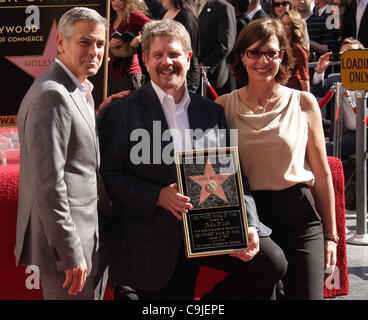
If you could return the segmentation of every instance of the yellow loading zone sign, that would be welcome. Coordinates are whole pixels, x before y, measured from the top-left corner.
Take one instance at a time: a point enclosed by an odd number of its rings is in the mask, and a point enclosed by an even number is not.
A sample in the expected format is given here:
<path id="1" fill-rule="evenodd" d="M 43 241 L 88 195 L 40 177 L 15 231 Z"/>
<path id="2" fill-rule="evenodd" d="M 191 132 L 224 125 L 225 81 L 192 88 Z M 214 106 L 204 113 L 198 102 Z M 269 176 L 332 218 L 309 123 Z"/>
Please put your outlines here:
<path id="1" fill-rule="evenodd" d="M 368 49 L 351 49 L 344 52 L 340 58 L 341 80 L 344 87 L 349 90 L 363 90 L 368 91 Z"/>

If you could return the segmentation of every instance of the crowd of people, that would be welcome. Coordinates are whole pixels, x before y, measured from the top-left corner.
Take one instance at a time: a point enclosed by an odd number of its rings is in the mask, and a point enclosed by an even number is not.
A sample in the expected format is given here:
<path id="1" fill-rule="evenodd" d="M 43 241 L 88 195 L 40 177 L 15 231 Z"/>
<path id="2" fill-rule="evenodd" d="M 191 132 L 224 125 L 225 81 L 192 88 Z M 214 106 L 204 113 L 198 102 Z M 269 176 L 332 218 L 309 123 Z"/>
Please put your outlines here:
<path id="1" fill-rule="evenodd" d="M 243 28 L 252 21 L 268 17 L 280 20 L 283 25 L 293 52 L 294 61 L 289 78 L 285 86 L 293 89 L 312 92 L 318 99 L 324 96 L 322 91 L 316 83 L 311 83 L 311 79 L 317 76 L 316 68 L 309 68 L 310 61 L 318 64 L 320 57 L 324 63 L 323 75 L 327 77 L 332 74 L 332 79 L 339 80 L 339 67 L 333 69 L 329 66 L 331 61 L 337 61 L 342 52 L 340 49 L 344 41 L 358 41 L 358 47 L 364 48 L 368 46 L 368 40 L 366 35 L 363 31 L 368 25 L 368 12 L 366 1 L 350 0 L 343 1 L 337 0 L 244 0 L 214 1 L 184 0 L 133 0 L 129 1 L 115 0 L 111 3 L 115 12 L 114 2 L 121 2 L 120 10 L 125 10 L 123 3 L 127 6 L 132 1 L 147 9 L 141 14 L 146 14 L 146 19 L 173 19 L 182 23 L 189 33 L 191 38 L 192 52 L 190 69 L 187 75 L 187 86 L 190 91 L 204 94 L 213 99 L 220 95 L 228 93 L 243 86 L 234 77 L 231 67 L 234 63 L 234 51 L 235 41 Z M 328 140 L 327 149 L 328 155 L 333 155 L 333 139 L 334 105 L 333 100 L 326 105 L 322 111 L 325 133 Z M 117 72 L 110 69 L 110 93 L 133 89 L 124 82 L 125 74 L 133 68 L 126 64 L 123 71 L 121 63 Z M 344 141 L 342 145 L 342 159 L 345 160 L 355 152 L 355 133 L 355 124 L 344 126 Z M 209 83 L 215 92 L 200 90 L 202 80 L 205 86 Z M 138 86 L 145 83 L 150 79 L 147 72 Z M 114 53 L 110 50 L 110 66 L 115 62 Z M 134 33 L 138 35 L 142 29 L 141 25 Z M 141 58 L 141 69 L 146 69 Z M 129 57 L 131 62 L 133 57 L 137 63 L 136 55 Z M 122 25 L 130 26 L 130 23 L 122 22 Z M 324 91 L 326 95 L 332 84 Z M 140 46 L 136 40 L 133 46 Z M 117 82 L 121 82 L 120 86 L 113 85 Z M 356 98 L 351 95 L 353 104 Z M 207 76 L 208 82 L 201 78 Z"/>
<path id="2" fill-rule="evenodd" d="M 44 299 L 102 299 L 108 278 L 114 285 L 116 299 L 192 299 L 199 269 L 203 265 L 226 271 L 228 275 L 201 299 L 322 299 L 324 280 L 335 272 L 337 237 L 332 179 L 328 164 L 321 112 L 314 93 L 323 92 L 332 52 L 368 46 L 363 30 L 368 22 L 367 0 L 340 2 L 333 6 L 323 0 L 315 0 L 313 9 L 310 0 L 232 1 L 216 0 L 162 0 L 162 4 L 154 0 L 112 0 L 112 18 L 110 24 L 93 9 L 77 7 L 66 12 L 59 21 L 57 39 L 58 55 L 48 71 L 36 80 L 22 101 L 17 120 L 21 151 L 19 182 L 19 197 L 15 254 L 17 263 L 39 266 Z M 221 131 L 236 129 L 248 228 L 248 246 L 244 251 L 190 259 L 186 258 L 182 227 L 183 216 L 194 208 L 190 198 L 178 191 L 175 163 L 161 157 L 199 145 L 203 148 L 226 147 L 231 141 L 220 139 Z M 107 31 L 109 38 L 109 96 L 96 109 L 91 92 L 94 87 L 87 78 L 96 74 L 102 63 Z M 198 95 L 202 67 L 209 67 L 206 75 L 219 96 L 216 100 Z M 337 29 L 329 28 L 330 16 L 345 10 Z M 316 70 L 309 70 L 308 62 L 318 58 Z M 282 282 L 283 294 L 276 294 Z M 192 138 L 193 131 L 203 133 Z M 138 161 L 141 154 L 147 161 Z M 163 137 L 169 131 L 169 140 Z"/>
<path id="3" fill-rule="evenodd" d="M 193 92 L 200 93 L 199 89 L 201 77 L 205 74 L 216 93 L 220 95 L 241 87 L 239 83 L 235 81 L 230 68 L 234 62 L 233 51 L 236 39 L 242 29 L 252 21 L 268 17 L 281 20 L 292 46 L 294 58 L 294 66 L 286 86 L 297 90 L 310 91 L 316 95 L 310 80 L 314 74 L 314 69 L 308 68 L 308 62 L 317 62 L 323 54 L 329 53 L 331 61 L 337 59 L 342 42 L 347 38 L 352 38 L 360 41 L 363 47 L 368 47 L 368 40 L 366 35 L 363 31 L 368 25 L 368 12 L 366 8 L 366 1 L 350 0 L 284 0 L 234 0 L 224 1 L 212 0 L 208 1 L 192 0 L 133 0 L 129 1 L 113 0 L 112 5 L 113 11 L 119 10 L 114 3 L 120 2 L 120 11 L 136 2 L 141 8 L 146 7 L 144 11 L 134 10 L 146 15 L 146 19 L 158 20 L 168 18 L 181 22 L 190 34 L 193 54 L 191 60 L 191 66 L 187 76 L 188 88 Z M 132 68 L 126 65 L 123 73 L 121 61 L 118 72 L 110 70 L 110 93 L 118 92 L 119 87 L 114 86 L 116 76 L 124 77 Z M 333 117 L 330 105 L 327 111 L 322 114 L 329 120 Z M 121 25 L 125 25 L 124 29 L 131 29 L 131 22 L 122 20 Z M 131 86 L 126 85 L 122 79 L 120 88 L 131 91 Z M 110 67 L 115 60 L 114 52 L 110 50 Z M 142 31 L 142 24 L 132 32 L 137 35 Z M 140 84 L 146 83 L 149 79 L 147 72 Z M 326 76 L 333 71 L 330 67 L 325 72 Z M 113 43 L 110 47 L 121 44 L 112 39 Z M 142 60 L 140 59 L 142 69 L 146 69 Z M 206 67 L 206 75 L 200 68 Z M 213 98 L 213 94 L 207 93 L 209 97 Z M 134 46 L 138 46 L 139 42 L 135 41 Z M 110 26 L 110 38 L 112 30 Z"/>

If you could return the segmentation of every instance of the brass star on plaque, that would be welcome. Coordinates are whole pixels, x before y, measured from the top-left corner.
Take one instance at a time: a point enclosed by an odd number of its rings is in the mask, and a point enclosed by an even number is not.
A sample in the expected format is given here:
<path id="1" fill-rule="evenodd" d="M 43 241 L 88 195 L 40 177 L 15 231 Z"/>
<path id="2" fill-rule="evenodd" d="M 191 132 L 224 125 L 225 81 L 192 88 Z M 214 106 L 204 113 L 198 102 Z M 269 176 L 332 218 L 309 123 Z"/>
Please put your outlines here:
<path id="1" fill-rule="evenodd" d="M 199 185 L 201 186 L 201 194 L 200 198 L 199 205 L 208 198 L 212 193 L 224 201 L 228 203 L 228 200 L 221 185 L 225 181 L 232 175 L 225 175 L 217 174 L 208 159 L 207 160 L 204 175 L 194 176 L 189 176 L 189 178 Z"/>

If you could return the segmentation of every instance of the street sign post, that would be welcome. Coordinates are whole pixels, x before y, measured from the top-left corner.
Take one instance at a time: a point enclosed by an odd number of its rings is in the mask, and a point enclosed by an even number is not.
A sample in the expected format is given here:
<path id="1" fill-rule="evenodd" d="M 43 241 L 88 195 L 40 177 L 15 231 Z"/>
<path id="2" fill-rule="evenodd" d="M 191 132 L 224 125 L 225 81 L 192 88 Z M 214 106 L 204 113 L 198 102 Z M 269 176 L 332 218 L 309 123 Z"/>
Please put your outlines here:
<path id="1" fill-rule="evenodd" d="M 357 107 L 356 114 L 356 197 L 357 223 L 357 230 L 355 235 L 347 240 L 348 244 L 368 245 L 367 222 L 367 168 L 366 164 L 367 156 L 366 147 L 367 149 L 366 119 L 366 115 L 368 83 L 368 49 L 360 49 L 352 50 L 352 49 L 344 52 L 341 57 L 340 62 L 341 75 L 342 85 L 349 90 L 355 90 L 356 103 Z"/>

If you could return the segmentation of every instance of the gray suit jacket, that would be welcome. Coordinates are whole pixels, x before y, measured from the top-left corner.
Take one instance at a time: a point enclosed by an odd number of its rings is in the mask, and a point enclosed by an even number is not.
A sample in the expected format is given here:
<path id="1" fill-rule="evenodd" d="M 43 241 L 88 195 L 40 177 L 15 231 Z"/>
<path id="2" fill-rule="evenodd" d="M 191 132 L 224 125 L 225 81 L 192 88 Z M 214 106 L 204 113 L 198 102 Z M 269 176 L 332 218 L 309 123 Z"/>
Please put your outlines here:
<path id="1" fill-rule="evenodd" d="M 15 253 L 17 265 L 20 260 L 23 265 L 37 265 L 42 273 L 54 274 L 75 266 L 86 259 L 89 276 L 95 274 L 97 267 L 98 235 L 97 195 L 98 182 L 99 150 L 95 124 L 75 84 L 59 65 L 54 60 L 48 71 L 34 82 L 24 98 L 20 107 L 17 120 L 21 151 L 19 181 L 19 194 Z"/>

